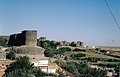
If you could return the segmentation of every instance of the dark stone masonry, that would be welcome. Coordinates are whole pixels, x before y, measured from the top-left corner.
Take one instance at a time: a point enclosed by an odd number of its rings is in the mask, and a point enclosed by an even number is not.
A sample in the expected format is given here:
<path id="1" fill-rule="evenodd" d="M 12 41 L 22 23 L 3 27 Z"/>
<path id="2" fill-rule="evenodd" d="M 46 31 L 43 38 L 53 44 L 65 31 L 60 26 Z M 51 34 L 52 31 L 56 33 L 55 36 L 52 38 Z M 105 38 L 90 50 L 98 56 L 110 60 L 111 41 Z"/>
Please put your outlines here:
<path id="1" fill-rule="evenodd" d="M 37 30 L 26 30 L 22 31 L 22 33 L 14 34 L 10 35 L 9 42 L 8 41 L 8 46 L 15 46 L 28 45 L 35 45 L 36 47 L 37 43 Z"/>

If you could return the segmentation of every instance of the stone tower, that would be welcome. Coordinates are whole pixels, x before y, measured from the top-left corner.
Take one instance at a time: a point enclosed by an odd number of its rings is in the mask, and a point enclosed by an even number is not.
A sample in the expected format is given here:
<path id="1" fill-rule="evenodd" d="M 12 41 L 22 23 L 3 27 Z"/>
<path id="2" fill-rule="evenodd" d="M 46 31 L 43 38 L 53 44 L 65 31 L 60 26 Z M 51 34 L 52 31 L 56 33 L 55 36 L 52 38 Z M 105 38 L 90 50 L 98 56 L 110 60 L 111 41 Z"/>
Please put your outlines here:
<path id="1" fill-rule="evenodd" d="M 35 30 L 25 30 L 23 31 L 21 32 L 23 33 L 14 34 L 10 35 L 9 41 L 8 44 L 10 46 L 15 46 L 28 45 L 37 45 L 37 31 Z"/>
<path id="2" fill-rule="evenodd" d="M 22 34 L 24 38 L 24 41 L 25 45 L 37 45 L 37 31 L 35 30 L 25 30 L 21 32 L 23 33 Z"/>

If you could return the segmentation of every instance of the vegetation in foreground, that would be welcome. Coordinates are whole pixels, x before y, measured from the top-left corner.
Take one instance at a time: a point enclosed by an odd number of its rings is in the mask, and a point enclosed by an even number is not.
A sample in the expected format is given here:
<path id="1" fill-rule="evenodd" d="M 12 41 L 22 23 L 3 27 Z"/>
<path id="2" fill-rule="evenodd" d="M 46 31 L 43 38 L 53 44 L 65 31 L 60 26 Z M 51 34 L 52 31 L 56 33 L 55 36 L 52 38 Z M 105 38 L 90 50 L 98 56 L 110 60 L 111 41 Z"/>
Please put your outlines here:
<path id="1" fill-rule="evenodd" d="M 68 61 L 66 62 L 61 60 L 59 61 L 57 60 L 56 62 L 59 66 L 60 64 L 60 67 L 67 71 L 71 74 L 76 77 L 106 77 L 106 70 L 97 69 L 93 68 L 90 68 L 87 63 L 88 62 L 81 61 L 83 62 L 80 62 L 76 63 L 78 62 Z"/>
<path id="2" fill-rule="evenodd" d="M 16 62 L 11 63 L 7 68 L 5 71 L 5 72 L 4 76 L 7 77 L 38 77 L 51 76 L 56 77 L 56 75 L 54 74 L 48 74 L 44 72 L 43 72 L 39 69 L 33 66 L 34 65 L 29 62 L 29 58 L 25 56 L 24 57 L 20 57 L 16 59 Z"/>
<path id="3" fill-rule="evenodd" d="M 87 50 L 83 49 L 77 49 L 71 50 L 70 48 L 66 47 L 57 49 L 57 45 L 52 41 L 46 40 L 47 41 L 42 41 L 38 42 L 38 46 L 44 47 L 45 51 L 44 53 L 46 57 L 50 57 L 52 58 L 56 56 L 61 58 L 62 60 L 58 62 L 57 60 L 56 62 L 61 68 L 67 72 L 69 72 L 67 73 L 76 77 L 106 77 L 106 70 L 104 70 L 92 68 L 89 67 L 89 64 L 91 64 L 103 67 L 111 67 L 116 69 L 114 70 L 118 73 L 119 68 L 120 64 L 120 60 L 117 60 L 113 58 L 111 60 L 110 58 L 112 55 L 105 54 L 107 51 L 103 50 L 99 50 L 101 51 L 93 55 L 91 56 L 91 53 L 96 53 L 95 52 L 88 52 L 86 53 Z M 51 76 L 55 77 L 58 75 L 54 74 L 48 74 L 41 71 L 41 70 L 34 67 L 32 66 L 34 65 L 29 62 L 29 58 L 25 57 L 21 57 L 17 58 L 15 57 L 15 53 L 14 53 L 11 51 L 7 56 L 8 59 L 14 59 L 12 60 L 16 59 L 16 62 L 12 63 L 9 67 L 8 66 L 5 72 L 5 76 L 8 77 L 36 77 L 47 76 Z M 64 74 L 60 72 L 60 73 L 59 77 L 64 77 Z M 96 57 L 96 54 L 98 54 L 98 53 L 100 54 L 100 55 L 98 56 L 104 55 L 100 58 L 101 57 Z M 105 56 L 109 56 L 106 58 L 101 58 Z M 72 53 L 72 54 L 70 54 L 68 53 Z M 75 54 L 73 54 L 74 53 L 75 51 Z M 100 53 L 104 53 L 102 54 L 101 54 Z M 112 56 L 115 57 L 117 56 Z M 98 49 L 97 51 L 99 51 Z M 118 56 L 117 58 L 119 58 Z"/>

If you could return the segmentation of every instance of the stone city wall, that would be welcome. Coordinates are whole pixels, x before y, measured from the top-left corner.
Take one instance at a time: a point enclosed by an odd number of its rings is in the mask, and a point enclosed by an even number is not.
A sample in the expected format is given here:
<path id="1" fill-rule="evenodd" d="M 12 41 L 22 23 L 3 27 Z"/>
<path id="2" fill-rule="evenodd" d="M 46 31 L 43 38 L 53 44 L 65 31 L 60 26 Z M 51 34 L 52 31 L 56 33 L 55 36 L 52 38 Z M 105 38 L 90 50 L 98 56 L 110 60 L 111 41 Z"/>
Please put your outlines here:
<path id="1" fill-rule="evenodd" d="M 28 45 L 37 45 L 37 31 L 35 30 L 26 30 L 22 31 L 22 33 L 16 34 L 14 34 L 10 35 L 9 41 L 8 44 L 10 46 L 15 46 Z"/>

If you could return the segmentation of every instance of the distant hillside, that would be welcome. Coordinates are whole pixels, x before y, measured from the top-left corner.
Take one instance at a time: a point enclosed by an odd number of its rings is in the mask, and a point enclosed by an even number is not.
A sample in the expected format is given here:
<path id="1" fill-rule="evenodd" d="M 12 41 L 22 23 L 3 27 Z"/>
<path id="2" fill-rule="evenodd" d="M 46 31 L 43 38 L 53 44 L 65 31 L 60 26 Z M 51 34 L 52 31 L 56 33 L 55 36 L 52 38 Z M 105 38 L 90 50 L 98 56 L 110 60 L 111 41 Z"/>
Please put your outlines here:
<path id="1" fill-rule="evenodd" d="M 97 46 L 95 47 L 107 50 L 120 51 L 120 47 L 116 47 L 108 46 Z"/>

